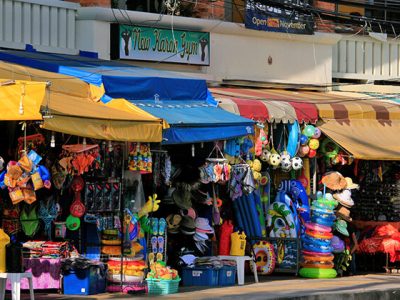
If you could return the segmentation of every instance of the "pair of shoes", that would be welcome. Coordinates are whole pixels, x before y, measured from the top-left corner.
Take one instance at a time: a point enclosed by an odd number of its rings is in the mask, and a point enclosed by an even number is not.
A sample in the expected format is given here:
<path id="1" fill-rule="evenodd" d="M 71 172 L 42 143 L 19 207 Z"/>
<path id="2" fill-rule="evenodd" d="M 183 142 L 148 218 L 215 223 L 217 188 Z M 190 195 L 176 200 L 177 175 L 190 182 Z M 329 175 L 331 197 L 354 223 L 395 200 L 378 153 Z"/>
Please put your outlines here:
<path id="1" fill-rule="evenodd" d="M 152 235 L 159 235 L 163 236 L 165 233 L 166 226 L 167 224 L 165 219 L 163 218 L 157 219 L 159 218 L 151 218 L 150 222 L 152 230 Z"/>

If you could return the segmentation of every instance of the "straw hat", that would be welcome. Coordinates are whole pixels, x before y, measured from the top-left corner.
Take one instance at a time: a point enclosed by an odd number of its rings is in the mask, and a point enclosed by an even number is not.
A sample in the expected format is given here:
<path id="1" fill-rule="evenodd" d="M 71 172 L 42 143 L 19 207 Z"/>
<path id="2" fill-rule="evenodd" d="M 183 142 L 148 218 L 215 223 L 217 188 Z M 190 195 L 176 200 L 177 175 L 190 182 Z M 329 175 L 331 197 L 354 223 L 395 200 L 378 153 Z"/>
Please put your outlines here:
<path id="1" fill-rule="evenodd" d="M 191 199 L 191 195 L 190 191 L 183 188 L 184 189 L 175 189 L 172 194 L 172 198 L 177 206 L 182 209 L 188 209 L 193 206 L 192 205 Z"/>
<path id="2" fill-rule="evenodd" d="M 359 185 L 355 183 L 354 184 L 352 178 L 348 177 L 345 177 L 346 183 L 347 183 L 346 188 L 350 190 L 353 189 L 359 189 Z"/>
<path id="3" fill-rule="evenodd" d="M 347 221 L 350 222 L 352 221 L 352 218 L 350 216 L 350 210 L 347 208 L 343 206 L 339 206 L 341 207 L 336 211 L 336 216 L 342 218 L 342 219 Z"/>
<path id="4" fill-rule="evenodd" d="M 354 202 L 352 198 L 351 197 L 351 191 L 347 189 L 343 191 L 344 192 L 334 194 L 333 197 L 343 206 L 350 208 L 353 206 L 354 206 Z"/>
<path id="5" fill-rule="evenodd" d="M 328 188 L 332 190 L 341 190 L 345 188 L 346 188 L 347 183 L 344 177 L 338 172 L 328 172 L 330 173 L 326 173 L 322 178 L 321 182 Z"/>

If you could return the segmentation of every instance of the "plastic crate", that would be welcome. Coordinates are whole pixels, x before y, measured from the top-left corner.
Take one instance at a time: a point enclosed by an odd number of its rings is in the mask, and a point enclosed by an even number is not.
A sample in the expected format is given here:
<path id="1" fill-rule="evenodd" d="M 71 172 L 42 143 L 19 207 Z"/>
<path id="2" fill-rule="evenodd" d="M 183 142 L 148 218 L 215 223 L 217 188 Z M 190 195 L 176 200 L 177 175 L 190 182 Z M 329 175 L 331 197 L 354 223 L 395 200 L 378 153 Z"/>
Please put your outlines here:
<path id="1" fill-rule="evenodd" d="M 146 279 L 148 288 L 148 294 L 151 295 L 161 295 L 177 293 L 179 288 L 179 283 L 181 279 L 168 280 L 152 279 Z"/>
<path id="2" fill-rule="evenodd" d="M 106 284 L 106 280 L 105 276 L 100 273 L 100 269 L 97 267 L 91 267 L 86 269 L 76 269 L 70 270 L 63 275 L 63 293 L 67 295 L 89 295 L 101 293 L 105 293 Z"/>
<path id="3" fill-rule="evenodd" d="M 221 286 L 228 286 L 235 285 L 236 275 L 236 267 L 234 266 L 223 266 L 218 272 L 218 285 Z"/>
<path id="4" fill-rule="evenodd" d="M 184 268 L 182 269 L 182 273 L 183 285 L 186 286 L 218 286 L 218 269 L 209 268 L 205 267 L 198 267 L 194 268 Z"/>

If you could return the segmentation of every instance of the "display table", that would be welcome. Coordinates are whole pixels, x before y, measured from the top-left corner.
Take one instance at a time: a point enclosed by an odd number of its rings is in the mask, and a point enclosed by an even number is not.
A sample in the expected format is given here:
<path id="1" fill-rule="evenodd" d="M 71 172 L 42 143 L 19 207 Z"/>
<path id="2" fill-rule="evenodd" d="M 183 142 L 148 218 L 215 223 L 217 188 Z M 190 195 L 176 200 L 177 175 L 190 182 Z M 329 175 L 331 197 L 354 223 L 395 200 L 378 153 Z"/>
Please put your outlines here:
<path id="1" fill-rule="evenodd" d="M 61 258 L 25 258 L 24 263 L 25 271 L 32 273 L 33 289 L 61 289 Z M 29 289 L 29 284 L 27 278 L 21 278 L 21 289 Z M 11 291 L 11 284 L 7 281 L 7 289 Z"/>

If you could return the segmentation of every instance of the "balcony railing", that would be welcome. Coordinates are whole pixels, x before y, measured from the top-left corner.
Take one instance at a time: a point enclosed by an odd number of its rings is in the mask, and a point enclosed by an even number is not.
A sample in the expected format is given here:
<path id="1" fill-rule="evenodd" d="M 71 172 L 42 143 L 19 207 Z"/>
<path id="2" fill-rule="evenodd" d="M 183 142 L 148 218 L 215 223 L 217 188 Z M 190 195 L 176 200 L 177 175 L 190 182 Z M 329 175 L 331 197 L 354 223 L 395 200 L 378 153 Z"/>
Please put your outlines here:
<path id="1" fill-rule="evenodd" d="M 26 44 L 31 44 L 37 49 L 43 51 L 69 53 L 73 54 L 77 53 L 75 37 L 75 17 L 79 5 L 74 3 L 50 0 L 0 0 L 0 47 L 19 49 L 24 49 Z"/>

